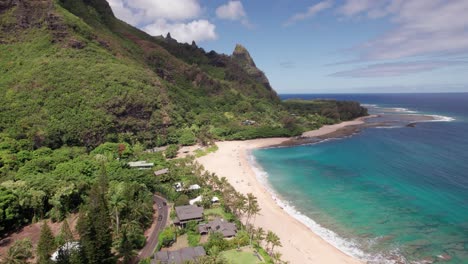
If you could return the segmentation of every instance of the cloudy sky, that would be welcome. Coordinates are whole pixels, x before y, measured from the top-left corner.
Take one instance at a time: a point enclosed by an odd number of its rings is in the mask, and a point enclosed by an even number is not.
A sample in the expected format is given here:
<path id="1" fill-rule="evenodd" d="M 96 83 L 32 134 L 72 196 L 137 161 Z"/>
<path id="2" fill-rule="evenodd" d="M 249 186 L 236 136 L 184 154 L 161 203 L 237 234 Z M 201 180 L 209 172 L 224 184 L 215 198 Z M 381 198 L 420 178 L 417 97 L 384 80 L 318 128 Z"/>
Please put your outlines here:
<path id="1" fill-rule="evenodd" d="M 190 42 L 194 40 L 205 49 L 230 54 L 237 42 L 247 47 L 258 66 L 266 73 L 275 89 L 281 93 L 382 92 L 447 92 L 468 91 L 468 0 L 325 0 L 321 1 L 307 0 L 166 0 L 108 0 L 117 17 L 153 35 L 164 35 L 168 32 L 180 42 Z"/>

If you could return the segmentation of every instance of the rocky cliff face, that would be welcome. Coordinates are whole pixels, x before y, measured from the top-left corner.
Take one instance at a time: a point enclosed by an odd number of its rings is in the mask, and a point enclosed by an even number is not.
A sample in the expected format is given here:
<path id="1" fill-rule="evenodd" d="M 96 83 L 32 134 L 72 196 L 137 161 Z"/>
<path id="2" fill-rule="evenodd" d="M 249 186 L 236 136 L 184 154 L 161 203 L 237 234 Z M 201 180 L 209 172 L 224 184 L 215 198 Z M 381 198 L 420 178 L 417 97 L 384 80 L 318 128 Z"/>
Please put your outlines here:
<path id="1" fill-rule="evenodd" d="M 249 75 L 269 89 L 272 89 L 270 84 L 269 81 L 264 73 L 264 72 L 257 68 L 256 64 L 255 63 L 247 49 L 243 46 L 239 44 L 237 44 L 232 55 L 231 56 L 232 60 L 233 60 L 241 66 Z"/>

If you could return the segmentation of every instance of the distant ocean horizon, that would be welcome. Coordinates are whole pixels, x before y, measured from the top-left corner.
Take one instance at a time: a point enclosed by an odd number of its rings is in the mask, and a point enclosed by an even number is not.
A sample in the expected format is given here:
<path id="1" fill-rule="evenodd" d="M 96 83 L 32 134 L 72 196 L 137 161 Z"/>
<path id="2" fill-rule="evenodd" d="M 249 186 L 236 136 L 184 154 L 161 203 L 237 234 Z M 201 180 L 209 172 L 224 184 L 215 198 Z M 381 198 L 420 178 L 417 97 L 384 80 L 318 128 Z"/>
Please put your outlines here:
<path id="1" fill-rule="evenodd" d="M 379 116 L 367 122 L 384 122 L 391 125 L 365 129 L 359 133 L 345 138 L 327 140 L 316 144 L 291 147 L 259 149 L 252 152 L 252 160 L 257 168 L 257 175 L 271 190 L 280 205 L 288 212 L 326 240 L 349 255 L 374 263 L 468 263 L 468 93 L 428 93 L 420 94 L 407 93 L 403 94 L 304 94 L 280 95 L 282 99 L 294 98 L 309 99 L 331 99 L 360 101 L 371 113 Z M 406 126 L 414 118 L 421 115 L 432 116 L 435 121 L 427 122 L 417 121 L 415 126 Z"/>

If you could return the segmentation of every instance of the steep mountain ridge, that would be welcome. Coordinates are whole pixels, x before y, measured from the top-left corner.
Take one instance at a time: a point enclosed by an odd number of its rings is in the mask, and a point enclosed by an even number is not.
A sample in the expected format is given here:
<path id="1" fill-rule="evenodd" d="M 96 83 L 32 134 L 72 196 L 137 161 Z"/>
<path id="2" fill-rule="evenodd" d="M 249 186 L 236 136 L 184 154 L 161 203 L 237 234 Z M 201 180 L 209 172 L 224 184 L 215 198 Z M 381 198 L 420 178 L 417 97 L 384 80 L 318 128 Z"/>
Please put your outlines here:
<path id="1" fill-rule="evenodd" d="M 249 112 L 255 110 L 260 126 L 281 128 L 278 97 L 266 80 L 260 82 L 229 56 L 205 51 L 194 44 L 181 44 L 169 38 L 153 37 L 115 18 L 107 2 L 103 0 L 44 0 L 40 1 L 24 0 L 1 0 L 0 5 L 0 50 L 2 54 L 0 85 L 0 127 L 3 137 L 30 140 L 36 148 L 42 146 L 58 147 L 64 144 L 94 146 L 109 140 L 141 141 L 148 145 L 176 143 L 183 133 L 196 137 L 202 128 L 213 138 L 231 136 L 245 129 L 241 124 L 242 120 L 254 118 Z"/>

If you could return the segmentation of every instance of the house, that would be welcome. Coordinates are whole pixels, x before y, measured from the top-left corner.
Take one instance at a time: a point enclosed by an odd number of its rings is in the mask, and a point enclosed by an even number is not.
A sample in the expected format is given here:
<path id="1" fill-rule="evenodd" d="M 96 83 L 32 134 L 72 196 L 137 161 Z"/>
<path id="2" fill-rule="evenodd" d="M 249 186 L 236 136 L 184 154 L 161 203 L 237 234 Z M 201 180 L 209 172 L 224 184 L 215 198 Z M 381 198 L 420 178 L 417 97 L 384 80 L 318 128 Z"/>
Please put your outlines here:
<path id="1" fill-rule="evenodd" d="M 130 168 L 145 169 L 151 169 L 154 165 L 154 163 L 149 163 L 145 161 L 137 161 L 133 162 L 129 162 L 128 164 Z"/>
<path id="2" fill-rule="evenodd" d="M 201 245 L 196 247 L 191 247 L 183 248 L 179 250 L 175 251 L 160 251 L 155 254 L 151 264 L 180 264 L 185 263 L 190 261 L 194 261 L 198 258 L 207 255 L 204 249 Z"/>
<path id="3" fill-rule="evenodd" d="M 201 235 L 205 235 L 210 233 L 211 232 L 218 232 L 222 234 L 225 238 L 233 237 L 236 235 L 237 231 L 237 226 L 233 223 L 228 222 L 223 219 L 217 218 L 215 220 L 211 221 L 206 224 L 201 224 L 198 226 L 198 230 Z"/>
<path id="4" fill-rule="evenodd" d="M 68 242 L 58 248 L 51 256 L 50 260 L 54 262 L 58 261 L 59 255 L 61 250 L 64 254 L 70 254 L 72 251 L 77 250 L 78 250 L 80 246 L 79 242 Z"/>
<path id="5" fill-rule="evenodd" d="M 189 201 L 190 206 L 191 205 L 194 205 L 195 203 L 200 202 L 201 202 L 203 198 L 201 195 Z"/>
<path id="6" fill-rule="evenodd" d="M 183 206 L 179 206 L 175 207 L 176 217 L 175 221 L 174 219 L 174 224 L 179 225 L 185 225 L 187 222 L 192 221 L 198 221 L 198 222 L 203 220 L 203 208 L 195 205 L 187 205 Z"/>
<path id="7" fill-rule="evenodd" d="M 154 172 L 154 175 L 157 176 L 163 175 L 169 173 L 169 169 L 167 168 L 163 169 L 162 169 Z"/>

